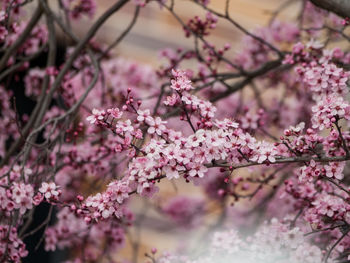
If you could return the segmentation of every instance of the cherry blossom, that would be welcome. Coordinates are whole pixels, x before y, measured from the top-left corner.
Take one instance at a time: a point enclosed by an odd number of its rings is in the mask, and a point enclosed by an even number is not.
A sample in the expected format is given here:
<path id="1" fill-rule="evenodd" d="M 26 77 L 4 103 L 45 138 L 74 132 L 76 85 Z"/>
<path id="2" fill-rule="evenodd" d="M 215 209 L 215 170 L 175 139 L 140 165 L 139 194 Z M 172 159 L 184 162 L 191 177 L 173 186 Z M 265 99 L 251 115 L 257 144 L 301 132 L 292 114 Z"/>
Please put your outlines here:
<path id="1" fill-rule="evenodd" d="M 171 80 L 171 88 L 175 90 L 176 91 L 188 91 L 192 89 L 193 89 L 191 82 L 187 76 L 185 71 L 177 70 L 173 70 L 172 73 L 175 78 L 176 79 Z"/>
<path id="2" fill-rule="evenodd" d="M 102 121 L 103 120 L 105 115 L 105 111 L 103 110 L 93 109 L 92 112 L 93 115 L 88 116 L 86 119 L 86 120 L 92 124 L 98 123 Z"/>
<path id="3" fill-rule="evenodd" d="M 150 134 L 152 134 L 157 133 L 155 134 L 160 135 L 166 130 L 166 126 L 164 124 L 168 123 L 167 122 L 162 120 L 160 117 L 156 117 L 155 119 L 148 119 L 147 124 L 150 126 L 147 131 Z"/>
<path id="4" fill-rule="evenodd" d="M 312 120 L 313 124 L 313 128 L 319 128 L 321 131 L 325 128 L 330 128 L 337 118 L 341 118 L 350 119 L 349 111 L 350 112 L 349 104 L 342 99 L 344 98 L 335 95 L 331 95 L 326 97 L 319 101 L 316 105 L 311 108 L 314 113 Z"/>
<path id="5" fill-rule="evenodd" d="M 47 200 L 52 199 L 57 199 L 60 193 L 57 189 L 57 187 L 55 183 L 53 182 L 47 183 L 45 182 L 44 181 L 39 189 L 39 192 L 41 192 Z"/>
<path id="6" fill-rule="evenodd" d="M 335 163 L 333 162 L 328 165 L 325 165 L 324 168 L 326 172 L 326 176 L 331 178 L 333 177 L 339 180 L 343 179 L 344 175 L 343 176 L 343 171 L 345 164 L 344 162 L 339 162 Z"/>

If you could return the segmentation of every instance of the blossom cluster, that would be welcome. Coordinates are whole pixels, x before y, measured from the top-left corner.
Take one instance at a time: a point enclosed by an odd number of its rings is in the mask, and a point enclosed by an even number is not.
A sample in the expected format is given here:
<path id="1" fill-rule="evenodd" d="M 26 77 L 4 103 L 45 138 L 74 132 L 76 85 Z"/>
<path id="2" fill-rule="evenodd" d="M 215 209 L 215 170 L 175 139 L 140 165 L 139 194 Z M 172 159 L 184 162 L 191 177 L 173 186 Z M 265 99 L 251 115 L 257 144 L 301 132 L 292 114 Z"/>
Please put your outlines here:
<path id="1" fill-rule="evenodd" d="M 130 192 L 135 191 L 141 195 L 152 196 L 157 190 L 155 183 L 158 179 L 165 177 L 170 180 L 182 177 L 188 180 L 197 180 L 204 177 L 213 162 L 247 160 L 261 164 L 275 162 L 279 152 L 275 145 L 266 141 L 258 141 L 253 137 L 239 129 L 237 123 L 229 119 L 217 120 L 210 125 L 213 129 L 197 129 L 194 134 L 187 136 L 166 127 L 166 123 L 158 117 L 154 118 L 149 115 L 150 110 L 136 110 L 137 123 L 135 128 L 130 121 L 117 120 L 114 129 L 109 122 L 109 115 L 104 111 L 94 110 L 92 115 L 88 116 L 87 120 L 93 124 L 108 127 L 124 140 L 119 147 L 120 150 L 129 150 L 128 156 L 132 157 L 128 166 L 127 176 L 120 181 L 112 182 L 104 193 L 88 198 L 86 204 L 87 208 L 93 208 L 87 220 L 103 218 L 107 218 L 113 215 L 120 217 L 122 211 L 119 207 L 127 199 Z M 141 148 L 136 147 L 130 142 L 143 137 L 137 137 L 135 132 L 141 124 L 147 125 L 147 131 L 153 138 Z M 137 152 L 141 153 L 141 156 L 136 156 Z"/>
<path id="2" fill-rule="evenodd" d="M 110 250 L 115 252 L 121 249 L 125 243 L 125 231 L 120 227 L 116 227 L 116 221 L 105 221 L 91 227 L 80 217 L 72 213 L 71 209 L 66 207 L 61 209 L 57 216 L 58 220 L 56 224 L 48 228 L 45 233 L 45 248 L 47 251 L 66 248 L 80 245 L 84 242 L 86 242 L 90 248 L 101 246 L 106 235 L 110 236 L 107 249 L 98 253 L 92 251 L 86 254 L 84 260 L 96 261 L 107 252 Z M 132 220 L 132 216 L 129 212 L 129 220 Z"/>
<path id="3" fill-rule="evenodd" d="M 255 38 L 247 35 L 243 37 L 242 44 L 242 51 L 235 56 L 234 60 L 237 65 L 241 65 L 244 69 L 248 70 L 255 69 L 259 66 L 269 61 L 269 60 L 274 54 L 270 47 Z M 276 44 L 280 44 L 286 42 L 293 42 L 297 40 L 300 34 L 300 31 L 294 24 L 290 23 L 281 22 L 276 20 L 269 27 L 265 27 L 257 29 L 254 32 L 256 36 L 267 41 L 269 43 Z"/>
<path id="4" fill-rule="evenodd" d="M 22 215 L 33 208 L 34 206 L 38 206 L 44 199 L 48 202 L 52 202 L 53 203 L 58 201 L 58 198 L 61 192 L 57 187 L 55 183 L 51 182 L 49 183 L 43 182 L 40 188 L 36 192 L 32 184 L 26 184 L 19 181 L 21 170 L 19 166 L 15 166 L 12 170 L 0 174 L 4 175 L 8 174 L 12 183 L 10 189 L 0 188 L 0 201 L 1 199 L 0 209 L 1 213 L 4 213 L 4 217 L 10 217 L 12 212 L 17 211 Z M 24 177 L 30 176 L 32 172 L 29 168 L 24 171 Z M 0 180 L 2 185 L 6 185 L 9 179 L 6 177 Z"/>
<path id="5" fill-rule="evenodd" d="M 325 128 L 331 128 L 332 126 L 337 120 L 345 118 L 346 120 L 350 120 L 350 105 L 341 97 L 332 95 L 323 98 L 322 100 L 318 101 L 317 105 L 311 108 L 314 114 L 312 120 L 313 124 L 313 128 L 319 128 L 321 131 Z"/>
<path id="6" fill-rule="evenodd" d="M 210 12 L 209 11 L 206 15 L 205 20 L 202 20 L 200 17 L 196 16 L 188 21 L 187 26 L 183 27 L 186 34 L 186 38 L 194 34 L 201 36 L 204 36 L 209 34 L 209 32 L 208 31 L 216 28 L 216 26 L 218 19 Z"/>
<path id="7" fill-rule="evenodd" d="M 346 82 L 347 82 L 349 76 L 349 72 L 344 72 L 344 70 L 331 63 L 325 63 L 320 66 L 314 63 L 310 63 L 310 66 L 304 68 L 300 67 L 296 69 L 299 75 L 303 76 L 303 80 L 308 86 L 313 93 L 313 97 L 325 95 L 329 95 L 335 93 L 339 95 L 344 95 L 348 93 L 347 86 Z"/>
<path id="8" fill-rule="evenodd" d="M 9 178 L 12 183 L 11 187 L 8 189 L 4 188 L 0 188 L 0 197 L 1 203 L 0 207 L 2 211 L 6 216 L 10 216 L 10 214 L 13 210 L 17 210 L 21 214 L 25 214 L 26 211 L 32 209 L 35 202 L 34 199 L 34 187 L 30 184 L 26 184 L 19 181 L 22 171 L 25 177 L 30 176 L 33 171 L 27 168 L 23 171 L 19 166 L 14 166 L 11 170 L 4 168 L 1 171 L 1 175 L 8 174 L 10 178 L 4 177 L 1 180 L 1 184 L 5 185 L 9 182 Z"/>
<path id="9" fill-rule="evenodd" d="M 4 262 L 13 262 L 17 263 L 21 262 L 21 258 L 22 258 L 28 255 L 28 251 L 26 250 L 25 245 L 22 240 L 18 237 L 17 230 L 15 227 L 11 227 L 11 228 L 7 225 L 0 225 L 0 256 Z"/>

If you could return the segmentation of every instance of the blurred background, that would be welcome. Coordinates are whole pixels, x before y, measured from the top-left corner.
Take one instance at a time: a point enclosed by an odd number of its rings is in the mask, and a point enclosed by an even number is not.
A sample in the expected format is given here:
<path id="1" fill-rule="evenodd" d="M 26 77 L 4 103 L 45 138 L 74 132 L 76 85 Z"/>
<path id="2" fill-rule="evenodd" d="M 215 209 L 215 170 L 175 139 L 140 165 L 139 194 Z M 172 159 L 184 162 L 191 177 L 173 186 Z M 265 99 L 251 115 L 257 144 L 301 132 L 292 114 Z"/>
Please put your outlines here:
<path id="1" fill-rule="evenodd" d="M 136 24 L 132 30 L 114 52 L 124 57 L 129 58 L 159 66 L 159 51 L 165 48 L 191 48 L 193 45 L 193 40 L 185 38 L 183 29 L 179 22 L 166 10 L 162 10 L 158 3 L 152 2 L 145 7 L 141 9 L 140 15 Z M 267 25 L 271 17 L 277 9 L 284 8 L 279 17 L 284 20 L 290 19 L 296 16 L 300 1 L 286 0 L 288 1 L 276 0 L 231 0 L 230 9 L 230 13 L 235 20 L 248 29 L 253 29 L 257 27 Z M 96 40 L 101 43 L 112 43 L 117 37 L 127 26 L 132 19 L 135 8 L 131 5 L 127 5 L 116 15 L 111 17 L 97 35 Z M 222 45 L 229 42 L 233 47 L 239 47 L 239 40 L 242 35 L 239 31 L 230 24 L 224 21 L 220 21 L 213 35 L 209 38 L 212 43 Z M 175 11 L 185 22 L 197 15 L 203 17 L 206 12 L 195 4 L 187 0 L 175 0 Z M 78 35 L 82 36 L 87 30 L 92 22 L 88 19 L 84 19 L 81 23 L 76 23 L 73 27 Z M 115 1 L 109 0 L 98 0 L 98 9 L 95 17 L 97 17 Z M 223 11 L 225 6 L 225 0 L 211 0 L 209 6 L 218 11 Z"/>

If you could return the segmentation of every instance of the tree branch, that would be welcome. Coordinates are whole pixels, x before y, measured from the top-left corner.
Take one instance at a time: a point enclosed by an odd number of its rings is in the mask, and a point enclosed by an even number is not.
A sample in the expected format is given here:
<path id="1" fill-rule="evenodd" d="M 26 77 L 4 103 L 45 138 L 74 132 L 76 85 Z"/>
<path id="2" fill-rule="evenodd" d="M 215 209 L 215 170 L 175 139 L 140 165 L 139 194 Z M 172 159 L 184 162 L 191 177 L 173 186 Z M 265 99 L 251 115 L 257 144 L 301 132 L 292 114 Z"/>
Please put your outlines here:
<path id="1" fill-rule="evenodd" d="M 323 9 L 334 13 L 344 18 L 350 17 L 350 1 L 348 0 L 310 0 L 312 3 L 318 7 Z"/>
<path id="2" fill-rule="evenodd" d="M 30 34 L 40 19 L 43 11 L 40 4 L 39 4 L 27 26 L 24 30 L 23 32 L 9 48 L 3 56 L 0 61 L 0 71 L 1 71 L 6 67 L 8 60 L 17 50 L 24 42 Z"/>

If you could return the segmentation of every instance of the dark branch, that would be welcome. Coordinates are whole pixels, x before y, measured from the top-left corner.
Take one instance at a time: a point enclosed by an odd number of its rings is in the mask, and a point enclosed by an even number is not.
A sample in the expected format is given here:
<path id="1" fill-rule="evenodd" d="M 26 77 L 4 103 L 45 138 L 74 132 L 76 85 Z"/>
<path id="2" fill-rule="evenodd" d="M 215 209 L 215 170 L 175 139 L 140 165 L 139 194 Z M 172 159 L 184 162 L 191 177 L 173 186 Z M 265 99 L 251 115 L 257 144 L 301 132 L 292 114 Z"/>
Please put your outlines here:
<path id="1" fill-rule="evenodd" d="M 348 0 L 310 0 L 312 3 L 318 7 L 334 13 L 344 18 L 350 17 L 350 1 Z"/>

